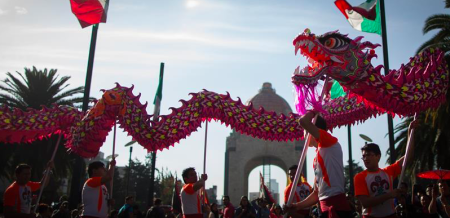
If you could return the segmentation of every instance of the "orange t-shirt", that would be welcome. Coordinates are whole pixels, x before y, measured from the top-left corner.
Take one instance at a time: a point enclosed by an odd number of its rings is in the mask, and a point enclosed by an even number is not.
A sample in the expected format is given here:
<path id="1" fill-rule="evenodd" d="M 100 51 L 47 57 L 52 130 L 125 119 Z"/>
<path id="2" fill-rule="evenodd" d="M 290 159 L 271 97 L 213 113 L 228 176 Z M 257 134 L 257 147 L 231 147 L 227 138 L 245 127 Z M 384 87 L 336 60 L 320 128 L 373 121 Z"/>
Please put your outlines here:
<path id="1" fill-rule="evenodd" d="M 310 185 L 306 182 L 301 182 L 299 181 L 298 185 L 297 183 L 297 188 L 294 193 L 294 197 L 292 203 L 300 202 L 308 197 L 312 191 L 312 189 Z M 284 200 L 285 204 L 287 203 L 292 186 L 292 183 L 291 183 L 285 188 L 284 195 Z"/>
<path id="2" fill-rule="evenodd" d="M 303 182 L 299 181 L 298 185 L 297 183 L 297 188 L 294 193 L 294 197 L 292 201 L 292 203 L 295 203 L 300 202 L 307 198 L 310 194 L 312 191 L 312 187 L 307 182 Z M 284 201 L 286 205 L 291 191 L 292 186 L 292 182 L 285 188 L 284 195 Z M 298 213 L 303 214 L 309 214 L 309 207 L 297 211 Z"/>
<path id="3" fill-rule="evenodd" d="M 32 193 L 40 188 L 40 183 L 38 182 L 28 182 L 26 185 L 22 186 L 15 182 L 9 186 L 6 190 L 4 194 L 4 206 L 6 206 L 13 207 L 16 212 L 19 213 L 29 214 L 31 209 L 32 195 Z"/>
<path id="4" fill-rule="evenodd" d="M 83 187 L 82 196 L 82 201 L 84 205 L 84 208 L 82 216 L 104 217 L 106 218 L 108 214 L 108 208 L 107 201 L 109 197 L 109 194 L 106 186 L 101 183 L 101 177 L 94 177 L 88 179 L 85 183 Z"/>
<path id="5" fill-rule="evenodd" d="M 192 183 L 190 184 L 185 184 L 182 188 L 181 192 L 180 193 L 181 198 L 182 210 L 184 216 L 192 217 L 196 217 L 196 215 L 201 215 L 202 217 L 202 211 L 200 202 L 200 190 L 195 191 L 193 186 L 195 185 Z"/>
<path id="6" fill-rule="evenodd" d="M 366 170 L 362 172 L 357 174 L 354 178 L 355 196 L 359 196 L 363 195 L 371 197 L 374 197 L 385 194 L 393 190 L 393 181 L 401 172 L 401 167 L 398 161 L 397 162 L 385 168 L 379 170 L 375 172 L 370 172 Z M 374 207 L 365 208 L 363 207 L 362 215 L 368 216 L 379 217 L 383 217 L 391 215 L 395 213 L 394 199 L 390 199 Z"/>

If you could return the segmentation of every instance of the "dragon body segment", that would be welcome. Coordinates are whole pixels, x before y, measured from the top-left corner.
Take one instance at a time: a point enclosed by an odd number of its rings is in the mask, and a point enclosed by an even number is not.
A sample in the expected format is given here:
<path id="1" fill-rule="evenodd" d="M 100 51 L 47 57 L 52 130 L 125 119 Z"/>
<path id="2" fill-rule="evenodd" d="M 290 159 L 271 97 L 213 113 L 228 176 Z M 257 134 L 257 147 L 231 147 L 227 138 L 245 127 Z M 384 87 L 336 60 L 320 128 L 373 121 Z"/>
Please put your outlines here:
<path id="1" fill-rule="evenodd" d="M 278 115 L 274 112 L 267 112 L 262 109 L 256 110 L 250 105 L 243 105 L 240 100 L 236 101 L 232 100 L 229 94 L 223 95 L 207 91 L 191 94 L 192 98 L 187 101 L 181 100 L 182 106 L 178 108 L 172 108 L 172 113 L 161 116 L 159 121 L 153 123 L 151 115 L 146 114 L 146 105 L 142 105 L 139 101 L 139 96 L 133 96 L 132 89 L 118 85 L 113 89 L 105 91 L 101 99 L 85 114 L 72 107 L 55 107 L 51 109 L 45 108 L 41 110 L 32 110 L 25 112 L 18 110 L 11 111 L 6 108 L 0 109 L 0 140 L 11 143 L 26 142 L 41 138 L 60 131 L 65 135 L 67 149 L 83 157 L 95 157 L 111 129 L 116 121 L 135 140 L 149 151 L 161 150 L 170 146 L 187 137 L 194 131 L 207 119 L 215 119 L 229 125 L 237 131 L 251 136 L 267 140 L 276 141 L 294 140 L 303 138 L 303 130 L 298 122 L 299 116 L 291 113 L 289 117 L 282 114 Z"/>
<path id="2" fill-rule="evenodd" d="M 312 34 L 308 28 L 304 33 L 298 36 L 294 41 L 295 50 L 308 58 L 311 65 L 301 69 L 297 68 L 292 78 L 293 83 L 301 89 L 316 84 L 323 76 L 327 76 L 339 82 L 349 94 L 348 99 L 356 98 L 358 102 L 364 102 L 364 105 L 374 111 L 385 112 L 402 116 L 408 116 L 420 111 L 430 108 L 435 108 L 445 101 L 445 97 L 448 87 L 449 72 L 444 58 L 444 53 L 436 49 L 431 48 L 422 52 L 410 59 L 409 63 L 401 66 L 399 70 L 391 70 L 388 75 L 384 76 L 380 73 L 382 66 L 373 67 L 370 62 L 376 55 L 373 49 L 380 45 L 367 42 L 361 42 L 362 37 L 358 37 L 353 40 L 335 31 L 319 36 Z"/>

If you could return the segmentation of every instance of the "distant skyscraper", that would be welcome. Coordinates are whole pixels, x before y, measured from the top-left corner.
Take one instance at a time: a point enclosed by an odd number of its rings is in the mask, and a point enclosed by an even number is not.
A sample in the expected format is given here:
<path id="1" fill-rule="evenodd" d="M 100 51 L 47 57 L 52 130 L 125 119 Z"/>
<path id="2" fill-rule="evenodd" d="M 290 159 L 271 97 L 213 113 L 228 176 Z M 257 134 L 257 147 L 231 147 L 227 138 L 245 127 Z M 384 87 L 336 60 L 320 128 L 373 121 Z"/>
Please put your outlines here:
<path id="1" fill-rule="evenodd" d="M 279 193 L 279 183 L 275 180 L 277 179 L 270 179 L 270 185 L 272 194 L 273 193 Z"/>

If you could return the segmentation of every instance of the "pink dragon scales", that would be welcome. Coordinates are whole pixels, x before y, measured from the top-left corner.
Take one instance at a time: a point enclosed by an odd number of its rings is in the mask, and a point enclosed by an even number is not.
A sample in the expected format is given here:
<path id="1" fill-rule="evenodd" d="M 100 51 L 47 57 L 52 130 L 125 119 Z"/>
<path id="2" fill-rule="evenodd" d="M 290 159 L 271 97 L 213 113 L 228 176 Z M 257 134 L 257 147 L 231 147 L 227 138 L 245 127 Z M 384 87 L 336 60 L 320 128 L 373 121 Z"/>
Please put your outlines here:
<path id="1" fill-rule="evenodd" d="M 291 114 L 287 116 L 265 111 L 263 108 L 255 109 L 250 105 L 243 105 L 240 100 L 235 101 L 228 95 L 223 95 L 205 90 L 201 92 L 192 94 L 192 98 L 187 101 L 181 100 L 182 106 L 178 108 L 172 108 L 170 115 L 162 115 L 158 122 L 153 122 L 144 105 L 139 102 L 139 96 L 134 96 L 131 88 L 123 87 L 117 84 L 115 88 L 105 91 L 103 95 L 87 113 L 80 112 L 76 108 L 59 106 L 37 110 L 22 111 L 17 109 L 11 110 L 5 106 L 0 109 L 0 141 L 11 143 L 28 142 L 61 132 L 66 140 L 66 147 L 71 151 L 83 157 L 95 157 L 116 121 L 135 140 L 149 151 L 161 150 L 175 144 L 192 133 L 207 119 L 217 119 L 242 133 L 267 140 L 291 140 L 303 138 L 303 130 L 298 122 L 299 114 Z M 379 72 L 379 67 L 373 68 L 370 64 L 370 59 L 376 55 L 369 53 L 363 53 L 363 49 L 376 47 L 369 42 L 360 43 L 360 38 L 351 40 L 335 32 L 325 34 L 321 36 L 315 36 L 307 31 L 295 39 L 296 50 L 301 50 L 311 61 L 313 65 L 297 71 L 292 78 L 294 85 L 308 87 L 316 83 L 325 74 L 340 82 L 347 90 L 350 95 L 331 100 L 327 99 L 323 105 L 324 115 L 331 129 L 339 125 L 344 125 L 367 119 L 374 115 L 385 112 L 408 115 L 425 108 L 436 106 L 443 101 L 448 84 L 448 71 L 439 51 L 427 51 L 416 57 L 399 71 L 392 71 L 390 76 L 382 77 Z M 414 72 L 412 77 L 411 73 L 401 76 L 406 72 Z M 401 108 L 408 104 L 408 109 Z"/>

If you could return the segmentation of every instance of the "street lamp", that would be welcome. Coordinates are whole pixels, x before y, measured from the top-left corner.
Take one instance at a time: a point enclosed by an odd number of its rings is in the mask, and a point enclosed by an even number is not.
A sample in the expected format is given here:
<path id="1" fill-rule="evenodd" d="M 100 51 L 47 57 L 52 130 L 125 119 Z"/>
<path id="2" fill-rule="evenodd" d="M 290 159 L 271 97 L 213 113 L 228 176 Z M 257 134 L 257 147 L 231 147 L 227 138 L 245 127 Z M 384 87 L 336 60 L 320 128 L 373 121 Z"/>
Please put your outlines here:
<path id="1" fill-rule="evenodd" d="M 130 145 L 132 145 L 137 142 L 133 140 L 131 141 L 126 144 L 125 143 L 125 147 L 130 146 L 130 148 L 129 163 L 127 179 L 126 186 L 126 196 L 128 196 L 128 192 L 129 182 L 131 172 L 132 154 L 133 147 Z"/>
<path id="2" fill-rule="evenodd" d="M 368 142 L 373 142 L 371 138 L 363 134 L 359 134 L 359 135 L 365 142 L 366 145 Z"/>

